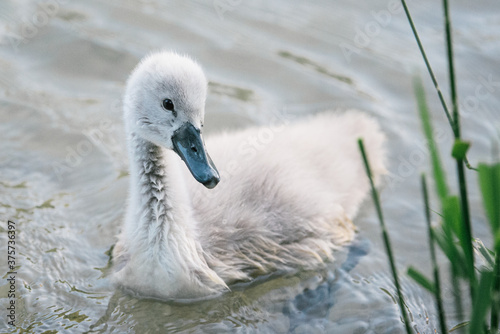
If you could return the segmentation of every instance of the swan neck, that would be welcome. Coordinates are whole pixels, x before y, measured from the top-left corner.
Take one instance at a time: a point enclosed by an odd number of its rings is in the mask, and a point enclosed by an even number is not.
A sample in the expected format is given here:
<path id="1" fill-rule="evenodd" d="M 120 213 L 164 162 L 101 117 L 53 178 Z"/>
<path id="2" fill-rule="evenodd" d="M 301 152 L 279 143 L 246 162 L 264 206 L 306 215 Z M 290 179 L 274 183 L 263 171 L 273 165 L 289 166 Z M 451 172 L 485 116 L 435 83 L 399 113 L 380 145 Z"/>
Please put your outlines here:
<path id="1" fill-rule="evenodd" d="M 128 234 L 137 240 L 137 235 L 143 235 L 139 239 L 142 243 L 146 242 L 150 244 L 166 243 L 172 230 L 172 225 L 179 226 L 173 230 L 185 236 L 190 236 L 190 208 L 187 202 L 186 192 L 179 166 L 179 162 L 174 153 L 132 134 L 129 143 L 129 148 L 131 180 L 129 202 L 129 209 L 133 212 L 128 212 L 126 226 Z"/>

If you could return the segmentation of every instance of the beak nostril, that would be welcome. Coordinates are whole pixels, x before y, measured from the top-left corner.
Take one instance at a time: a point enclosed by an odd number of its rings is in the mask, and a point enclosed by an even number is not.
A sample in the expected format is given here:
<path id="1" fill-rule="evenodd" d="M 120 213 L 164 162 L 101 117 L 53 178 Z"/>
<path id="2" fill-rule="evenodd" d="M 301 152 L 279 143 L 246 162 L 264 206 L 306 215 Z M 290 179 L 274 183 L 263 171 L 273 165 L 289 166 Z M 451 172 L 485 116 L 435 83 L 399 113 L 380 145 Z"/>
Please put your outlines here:
<path id="1" fill-rule="evenodd" d="M 197 148 L 195 146 L 191 146 L 191 150 L 194 152 L 197 152 Z"/>

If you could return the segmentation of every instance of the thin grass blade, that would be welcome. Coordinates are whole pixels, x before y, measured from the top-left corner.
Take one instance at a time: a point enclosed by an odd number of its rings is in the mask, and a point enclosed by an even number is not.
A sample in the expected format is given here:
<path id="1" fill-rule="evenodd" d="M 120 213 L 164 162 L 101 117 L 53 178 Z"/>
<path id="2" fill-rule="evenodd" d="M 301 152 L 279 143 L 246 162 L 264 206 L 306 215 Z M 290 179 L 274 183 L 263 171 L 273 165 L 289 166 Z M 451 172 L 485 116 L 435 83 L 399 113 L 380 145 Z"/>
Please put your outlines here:
<path id="1" fill-rule="evenodd" d="M 372 194 L 373 199 L 381 226 L 383 239 L 388 256 L 391 269 L 393 276 L 394 281 L 398 296 L 398 301 L 400 309 L 404 322 L 405 327 L 407 334 L 411 334 L 410 322 L 405 307 L 402 293 L 394 258 L 390 241 L 388 234 L 386 230 L 385 223 L 382 210 L 379 199 L 378 193 L 374 185 L 372 174 L 368 158 L 367 157 L 362 139 L 358 139 L 358 143 L 365 167 L 366 173 L 370 183 Z"/>
<path id="2" fill-rule="evenodd" d="M 492 251 L 488 249 L 480 239 L 475 239 L 474 248 L 481 260 L 482 258 L 483 262 L 485 262 L 487 266 L 486 270 L 493 270 L 493 268 L 495 264 L 495 252 Z M 480 269 L 484 271 L 484 268 Z"/>
<path id="3" fill-rule="evenodd" d="M 413 22 L 413 20 L 410 13 L 405 0 L 401 0 L 403 7 L 413 33 L 418 46 L 421 53 L 430 76 L 432 80 L 443 108 L 448 120 L 451 127 L 454 128 L 454 123 L 447 105 L 440 89 L 438 83 L 424 49 L 419 37 L 418 33 Z"/>
<path id="4" fill-rule="evenodd" d="M 431 122 L 424 89 L 421 80 L 418 76 L 415 76 L 413 82 L 414 89 L 417 100 L 419 113 L 425 137 L 426 137 L 428 147 L 431 157 L 432 166 L 434 179 L 436 184 L 436 190 L 441 202 L 448 196 L 448 188 L 444 172 L 439 155 L 435 140 L 434 141 L 433 128 Z"/>
<path id="5" fill-rule="evenodd" d="M 500 164 L 493 165 L 481 164 L 478 166 L 479 176 L 479 183 L 482 195 L 483 203 L 494 236 L 500 229 Z"/>
<path id="6" fill-rule="evenodd" d="M 425 175 L 422 175 L 421 180 L 425 213 L 428 231 L 429 245 L 431 256 L 431 260 L 433 268 L 434 282 L 434 293 L 438 312 L 439 320 L 440 327 L 443 334 L 447 332 L 446 328 L 447 328 L 445 312 L 442 299 L 441 290 L 441 284 L 439 270 L 436 257 L 435 246 L 434 242 L 435 242 L 434 234 L 431 223 L 430 213 L 430 209 L 428 193 L 427 184 Z"/>
<path id="7" fill-rule="evenodd" d="M 410 277 L 427 290 L 431 293 L 434 294 L 436 293 L 436 289 L 434 283 L 422 273 L 414 267 L 410 266 L 407 271 L 408 276 Z"/>
<path id="8" fill-rule="evenodd" d="M 477 297 L 474 301 L 469 329 L 469 334 L 475 334 L 484 333 L 484 325 L 487 313 L 489 309 L 491 304 L 492 290 L 493 281 L 494 277 L 494 273 L 490 271 L 482 271 L 479 279 L 479 283 L 477 291 Z"/>

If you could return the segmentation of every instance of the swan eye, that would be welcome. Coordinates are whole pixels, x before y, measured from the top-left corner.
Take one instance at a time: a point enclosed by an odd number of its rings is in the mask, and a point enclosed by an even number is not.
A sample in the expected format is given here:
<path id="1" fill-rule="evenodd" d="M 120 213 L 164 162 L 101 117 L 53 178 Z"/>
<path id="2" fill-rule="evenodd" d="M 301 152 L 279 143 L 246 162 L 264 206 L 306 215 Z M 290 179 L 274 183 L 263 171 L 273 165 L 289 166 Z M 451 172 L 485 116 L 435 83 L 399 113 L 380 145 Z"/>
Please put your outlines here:
<path id="1" fill-rule="evenodd" d="M 170 111 L 174 111 L 174 106 L 173 102 L 169 99 L 164 99 L 163 102 L 163 108 Z"/>

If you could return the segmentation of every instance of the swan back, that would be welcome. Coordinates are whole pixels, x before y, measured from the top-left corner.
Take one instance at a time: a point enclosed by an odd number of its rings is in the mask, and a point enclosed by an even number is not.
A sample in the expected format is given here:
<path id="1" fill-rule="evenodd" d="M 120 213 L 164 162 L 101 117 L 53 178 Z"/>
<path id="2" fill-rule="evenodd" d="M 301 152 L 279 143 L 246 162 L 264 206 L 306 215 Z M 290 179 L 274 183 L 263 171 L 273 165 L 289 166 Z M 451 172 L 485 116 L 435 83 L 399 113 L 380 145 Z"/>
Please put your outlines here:
<path id="1" fill-rule="evenodd" d="M 357 145 L 357 138 L 364 138 L 376 183 L 385 172 L 385 137 L 374 119 L 361 112 L 351 110 L 343 113 L 326 112 L 284 126 L 271 128 L 253 127 L 243 131 L 223 133 L 207 139 L 207 146 L 221 174 L 221 183 L 212 190 L 205 190 L 187 177 L 194 214 L 199 223 L 202 247 L 207 254 L 214 254 L 212 266 L 220 266 L 219 272 L 227 273 L 228 280 L 238 277 L 245 279 L 266 272 L 300 267 L 313 269 L 327 260 L 333 259 L 333 250 L 353 239 L 355 228 L 351 222 L 369 191 L 369 185 Z"/>

